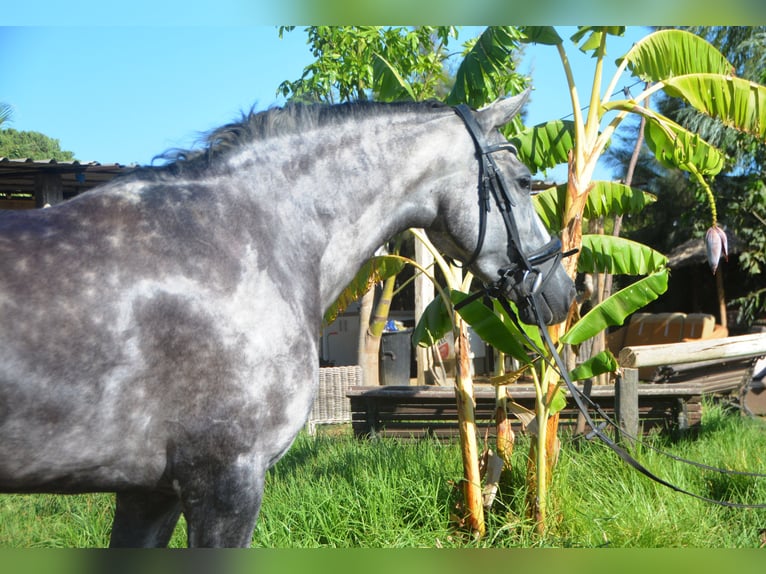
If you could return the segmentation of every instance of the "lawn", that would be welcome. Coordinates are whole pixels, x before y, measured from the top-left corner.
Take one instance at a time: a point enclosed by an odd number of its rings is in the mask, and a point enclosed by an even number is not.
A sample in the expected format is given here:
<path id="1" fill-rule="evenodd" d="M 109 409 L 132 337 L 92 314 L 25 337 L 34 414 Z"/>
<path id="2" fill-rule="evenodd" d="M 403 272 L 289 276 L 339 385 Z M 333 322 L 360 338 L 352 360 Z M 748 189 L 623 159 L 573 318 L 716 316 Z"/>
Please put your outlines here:
<path id="1" fill-rule="evenodd" d="M 487 518 L 487 535 L 478 542 L 454 527 L 459 496 L 455 486 L 462 474 L 459 450 L 455 442 L 431 440 L 403 441 L 392 439 L 359 442 L 346 428 L 323 430 L 315 438 L 302 433 L 286 456 L 269 472 L 261 514 L 253 537 L 253 546 L 283 548 L 325 547 L 408 548 L 522 547 L 705 548 L 756 548 L 764 545 L 766 510 L 725 508 L 687 497 L 652 482 L 629 467 L 601 443 L 562 437 L 562 447 L 551 490 L 550 519 L 545 537 L 538 536 L 525 513 L 524 477 L 528 437 L 519 436 L 514 454 L 514 466 Z M 114 497 L 108 493 L 71 496 L 37 495 L 0 495 L 0 547 L 100 547 L 108 544 Z M 700 433 L 679 439 L 656 435 L 647 438 L 648 443 L 676 455 L 719 467 L 766 473 L 766 421 L 744 417 L 707 404 Z M 748 503 L 766 503 L 766 478 L 717 474 L 677 462 L 639 444 L 637 457 L 657 474 L 683 488 L 708 497 Z M 185 524 L 181 520 L 170 545 L 185 546 Z"/>

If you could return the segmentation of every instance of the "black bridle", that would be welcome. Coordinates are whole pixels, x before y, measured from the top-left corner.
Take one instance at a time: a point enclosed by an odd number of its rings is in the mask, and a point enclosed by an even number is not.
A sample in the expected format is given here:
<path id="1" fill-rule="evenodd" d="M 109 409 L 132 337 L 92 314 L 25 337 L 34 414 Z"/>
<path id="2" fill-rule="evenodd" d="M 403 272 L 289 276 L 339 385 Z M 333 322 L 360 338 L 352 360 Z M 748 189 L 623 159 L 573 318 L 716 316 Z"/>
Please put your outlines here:
<path id="1" fill-rule="evenodd" d="M 512 209 L 516 204 L 509 191 L 510 187 L 491 154 L 501 151 L 508 151 L 516 155 L 518 150 L 509 142 L 491 145 L 485 139 L 483 133 L 470 108 L 463 103 L 454 108 L 465 124 L 475 143 L 480 159 L 479 204 L 479 237 L 473 253 L 463 267 L 468 267 L 476 261 L 483 246 L 486 230 L 487 215 L 490 211 L 493 198 L 503 220 L 508 238 L 508 259 L 514 263 L 498 270 L 499 278 L 492 284 L 488 286 L 485 292 L 491 295 L 503 295 L 509 293 L 515 287 L 521 296 L 532 296 L 540 292 L 550 276 L 542 273 L 539 265 L 549 261 L 553 261 L 552 269 L 564 257 L 574 254 L 577 249 L 563 254 L 560 238 L 553 236 L 550 241 L 537 250 L 527 253 L 523 247 Z"/>
<path id="2" fill-rule="evenodd" d="M 737 508 L 766 508 L 766 504 L 742 504 L 712 499 L 685 490 L 657 476 L 602 431 L 605 425 L 597 425 L 590 416 L 589 407 L 594 409 L 605 420 L 616 426 L 596 403 L 573 383 L 568 371 L 551 338 L 535 297 L 551 275 L 545 276 L 537 266 L 553 259 L 552 270 L 564 258 L 576 253 L 577 249 L 563 253 L 561 241 L 555 236 L 542 247 L 528 254 L 523 250 L 512 209 L 516 204 L 509 192 L 509 186 L 491 154 L 500 151 L 509 151 L 517 155 L 517 149 L 509 142 L 491 145 L 486 142 L 482 131 L 468 106 L 461 104 L 454 108 L 465 124 L 474 141 L 480 156 L 479 208 L 480 212 L 479 238 L 475 250 L 464 267 L 468 267 L 475 262 L 482 248 L 486 231 L 486 221 L 493 197 L 502 216 L 508 236 L 508 257 L 513 263 L 509 267 L 498 270 L 500 277 L 496 282 L 467 297 L 455 306 L 455 311 L 480 298 L 487 296 L 497 299 L 532 349 L 558 370 L 583 417 L 592 430 L 591 434 L 597 437 L 632 467 L 652 480 L 680 493 L 714 504 Z M 507 295 L 514 287 L 531 310 L 551 358 L 547 359 L 544 351 L 538 348 L 518 322 L 508 302 Z M 736 474 L 762 478 L 766 475 L 715 468 L 663 453 L 678 461 L 725 474 Z"/>

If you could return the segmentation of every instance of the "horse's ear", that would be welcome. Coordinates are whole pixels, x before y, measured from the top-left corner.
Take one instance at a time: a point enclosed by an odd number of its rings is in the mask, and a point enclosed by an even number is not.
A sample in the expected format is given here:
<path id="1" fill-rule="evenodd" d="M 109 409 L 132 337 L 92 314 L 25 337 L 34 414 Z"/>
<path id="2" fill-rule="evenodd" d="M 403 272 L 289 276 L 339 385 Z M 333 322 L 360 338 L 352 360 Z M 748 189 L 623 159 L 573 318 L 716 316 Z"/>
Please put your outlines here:
<path id="1" fill-rule="evenodd" d="M 531 88 L 527 88 L 524 92 L 515 96 L 498 100 L 478 110 L 476 117 L 478 122 L 486 133 L 507 123 L 519 112 L 528 99 L 531 92 Z"/>

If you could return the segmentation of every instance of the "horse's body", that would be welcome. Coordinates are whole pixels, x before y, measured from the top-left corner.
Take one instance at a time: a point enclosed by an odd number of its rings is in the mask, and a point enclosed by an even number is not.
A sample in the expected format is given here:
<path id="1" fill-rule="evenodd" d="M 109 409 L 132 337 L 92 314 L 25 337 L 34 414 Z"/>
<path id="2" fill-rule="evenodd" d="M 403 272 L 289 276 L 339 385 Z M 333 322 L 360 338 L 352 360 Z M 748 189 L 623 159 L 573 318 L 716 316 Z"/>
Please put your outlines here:
<path id="1" fill-rule="evenodd" d="M 187 519 L 190 546 L 249 546 L 267 469 L 285 452 L 306 420 L 314 396 L 319 362 L 317 341 L 323 313 L 374 250 L 394 234 L 409 227 L 425 227 L 445 253 L 465 259 L 476 244 L 478 165 L 475 146 L 462 121 L 450 108 L 420 105 L 274 109 L 213 133 L 209 151 L 162 167 L 144 169 L 49 209 L 0 213 L 0 492 L 58 492 L 113 491 L 118 493 L 112 545 L 166 545 L 181 511 Z M 499 161 L 518 198 L 517 217 L 522 235 L 533 249 L 551 240 L 533 211 L 524 180 L 530 175 L 510 152 Z M 487 282 L 508 262 L 506 231 L 495 210 L 489 217 L 486 239 L 472 270 Z M 543 293 L 548 322 L 561 320 L 571 301 L 572 285 L 556 261 Z M 523 101 L 517 98 L 476 113 L 492 140 L 502 140 L 494 128 L 509 120 Z"/>

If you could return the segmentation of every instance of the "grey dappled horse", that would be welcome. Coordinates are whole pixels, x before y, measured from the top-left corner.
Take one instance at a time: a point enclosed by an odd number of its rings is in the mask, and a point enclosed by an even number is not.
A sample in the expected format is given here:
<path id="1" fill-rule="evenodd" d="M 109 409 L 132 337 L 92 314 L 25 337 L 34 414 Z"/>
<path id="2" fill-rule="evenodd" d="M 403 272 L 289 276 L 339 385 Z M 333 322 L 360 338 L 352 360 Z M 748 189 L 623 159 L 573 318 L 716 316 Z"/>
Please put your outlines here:
<path id="1" fill-rule="evenodd" d="M 142 169 L 49 209 L 0 214 L 0 491 L 34 493 L 117 492 L 111 546 L 165 546 L 181 512 L 187 520 L 189 546 L 249 546 L 260 504 L 265 474 L 288 448 L 308 417 L 318 378 L 318 340 L 323 313 L 375 249 L 393 235 L 410 227 L 424 227 L 444 253 L 466 261 L 477 245 L 479 164 L 477 149 L 465 124 L 452 108 L 433 104 L 357 104 L 336 106 L 295 106 L 249 115 L 210 134 L 206 149 L 179 155 L 166 165 Z M 519 236 L 531 252 L 552 241 L 532 208 L 529 171 L 505 148 L 493 156 L 509 185 Z M 496 208 L 487 215 L 485 241 L 471 268 L 482 281 L 492 282 L 513 262 L 506 229 Z M 556 259 L 540 265 L 547 279 L 537 297 L 546 322 L 560 322 L 569 308 L 574 288 Z M 497 102 L 474 114 L 489 144 L 505 141 L 496 129 L 517 113 L 527 95 Z M 512 291 L 523 311 L 526 303 Z"/>

